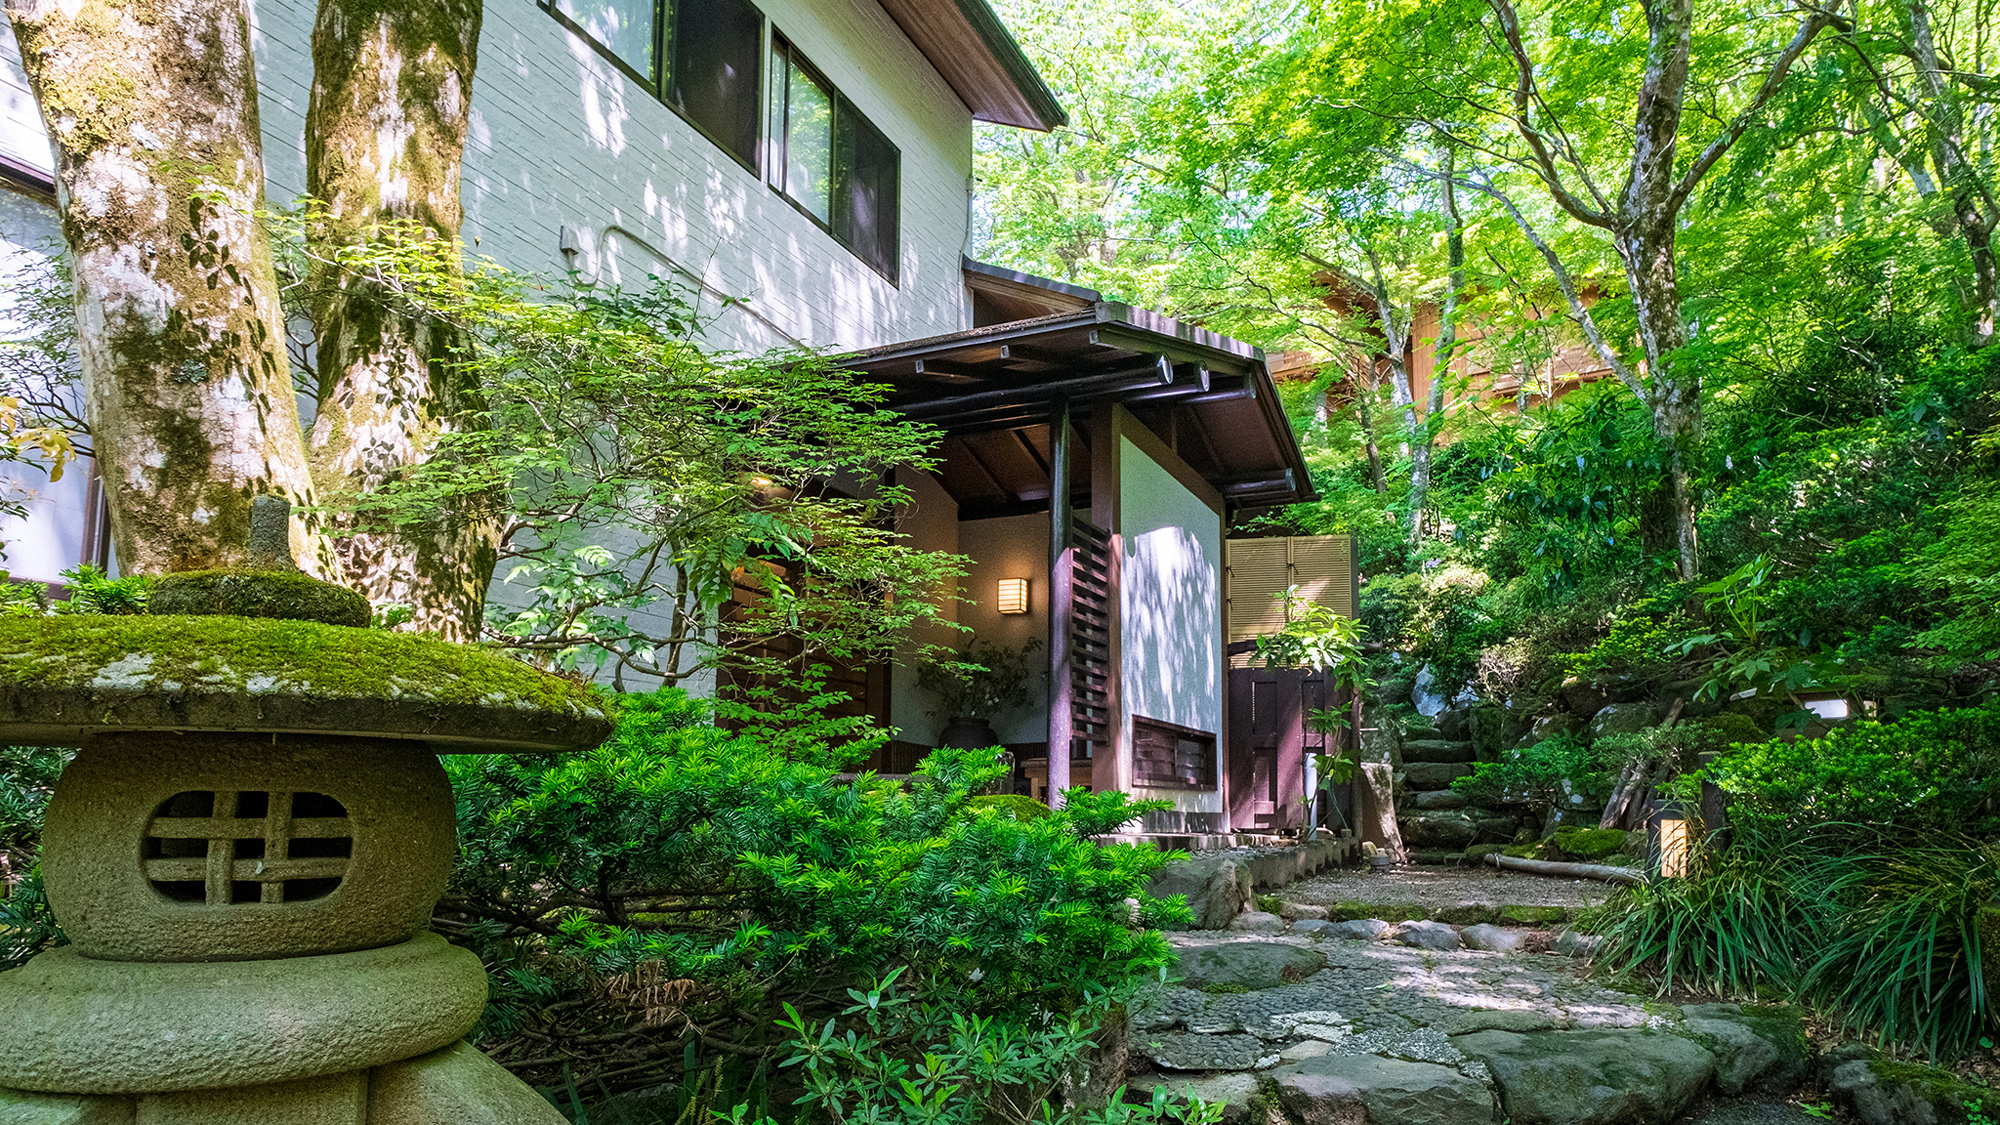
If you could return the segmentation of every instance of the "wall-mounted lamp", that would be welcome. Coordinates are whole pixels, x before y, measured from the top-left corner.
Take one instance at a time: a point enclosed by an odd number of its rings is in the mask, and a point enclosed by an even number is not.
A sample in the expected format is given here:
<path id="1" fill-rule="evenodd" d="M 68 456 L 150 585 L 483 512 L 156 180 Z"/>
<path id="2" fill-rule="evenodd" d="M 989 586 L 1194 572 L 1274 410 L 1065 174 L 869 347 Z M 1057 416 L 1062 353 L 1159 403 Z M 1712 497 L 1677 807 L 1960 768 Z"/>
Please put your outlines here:
<path id="1" fill-rule="evenodd" d="M 1030 579 L 1024 578 L 1004 578 L 997 583 L 996 608 L 1001 615 L 1018 615 L 1030 613 L 1029 590 Z"/>

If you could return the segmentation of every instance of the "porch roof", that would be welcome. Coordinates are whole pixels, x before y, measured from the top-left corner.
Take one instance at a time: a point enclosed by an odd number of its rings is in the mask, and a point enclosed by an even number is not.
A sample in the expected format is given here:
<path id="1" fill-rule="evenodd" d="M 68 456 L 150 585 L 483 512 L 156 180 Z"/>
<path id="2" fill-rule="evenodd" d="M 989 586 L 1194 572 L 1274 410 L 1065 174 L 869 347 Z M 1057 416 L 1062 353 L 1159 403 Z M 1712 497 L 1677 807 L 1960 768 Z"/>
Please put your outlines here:
<path id="1" fill-rule="evenodd" d="M 1047 425 L 1053 403 L 1066 400 L 1075 412 L 1110 403 L 1121 404 L 1222 495 L 1232 509 L 1280 504 L 1314 498 L 1305 463 L 1260 349 L 1142 308 L 1094 298 L 1079 308 L 881 347 L 847 357 L 846 365 L 892 387 L 889 406 L 945 430 L 943 484 L 961 505 L 996 513 L 1047 506 L 1049 488 Z"/>

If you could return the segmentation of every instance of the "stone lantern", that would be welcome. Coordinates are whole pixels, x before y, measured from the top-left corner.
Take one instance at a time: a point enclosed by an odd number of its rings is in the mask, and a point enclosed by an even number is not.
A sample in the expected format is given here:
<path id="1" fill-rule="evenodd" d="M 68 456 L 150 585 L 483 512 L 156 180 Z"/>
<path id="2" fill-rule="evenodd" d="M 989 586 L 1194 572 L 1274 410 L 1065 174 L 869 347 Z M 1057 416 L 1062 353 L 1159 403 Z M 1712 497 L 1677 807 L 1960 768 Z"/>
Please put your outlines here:
<path id="1" fill-rule="evenodd" d="M 0 740 L 81 747 L 51 796 L 43 841 L 43 872 L 50 903 L 70 942 L 0 976 L 0 1124 L 31 1125 L 529 1125 L 564 1120 L 534 1092 L 463 1041 L 486 1004 L 486 975 L 477 958 L 427 930 L 456 852 L 454 802 L 438 753 L 555 752 L 592 747 L 611 727 L 588 689 L 477 648 L 366 628 L 368 607 L 357 595 L 285 570 L 288 558 L 266 571 L 172 575 L 160 580 L 152 616 L 0 619 Z"/>

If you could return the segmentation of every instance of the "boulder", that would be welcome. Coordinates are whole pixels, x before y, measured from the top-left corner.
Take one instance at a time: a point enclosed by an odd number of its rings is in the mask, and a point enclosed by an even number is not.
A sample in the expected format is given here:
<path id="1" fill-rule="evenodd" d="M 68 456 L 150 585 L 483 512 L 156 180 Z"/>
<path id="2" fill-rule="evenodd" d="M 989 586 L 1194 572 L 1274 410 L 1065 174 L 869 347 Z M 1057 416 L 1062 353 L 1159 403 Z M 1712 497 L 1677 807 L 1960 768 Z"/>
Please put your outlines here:
<path id="1" fill-rule="evenodd" d="M 1709 1052 L 1688 1038 L 1656 1031 L 1631 1028 L 1523 1033 L 1491 1030 L 1460 1036 L 1452 1041 L 1466 1056 L 1486 1063 L 1498 1087 L 1504 1112 L 1514 1125 L 1664 1125 L 1679 1116 L 1709 1084 L 1716 1066 Z"/>
<path id="2" fill-rule="evenodd" d="M 1278 933 L 1284 930 L 1285 922 L 1279 915 L 1267 912 L 1254 910 L 1245 910 L 1233 921 L 1229 924 L 1228 930 L 1239 932 L 1260 933 Z"/>
<path id="3" fill-rule="evenodd" d="M 1149 1076 L 1135 1080 L 1129 1092 L 1128 1100 L 1135 1100 L 1150 1104 L 1154 1090 L 1164 1089 L 1174 1099 L 1194 1098 L 1210 1105 L 1221 1105 L 1223 1125 L 1267 1125 L 1274 1115 L 1254 1113 L 1264 1102 L 1259 1096 L 1260 1085 L 1257 1075 L 1239 1072 L 1196 1077 L 1178 1074 Z"/>
<path id="4" fill-rule="evenodd" d="M 1452 813 L 1428 813 L 1401 817 L 1400 826 L 1404 840 L 1411 848 L 1457 850 L 1473 843 L 1479 833 L 1477 824 L 1464 816 Z"/>
<path id="5" fill-rule="evenodd" d="M 1330 916 L 1327 906 L 1287 901 L 1282 903 L 1279 915 L 1287 921 L 1296 921 L 1308 919 L 1326 919 Z"/>
<path id="6" fill-rule="evenodd" d="M 1460 939 L 1467 948 L 1496 953 L 1516 953 L 1526 944 L 1527 931 L 1504 928 L 1484 923 L 1469 926 L 1461 932 Z"/>
<path id="7" fill-rule="evenodd" d="M 1309 936 L 1316 936 L 1330 928 L 1334 924 L 1324 919 L 1308 918 L 1292 922 L 1290 929 L 1292 933 Z"/>
<path id="8" fill-rule="evenodd" d="M 1388 711 L 1372 705 L 1364 707 L 1359 735 L 1361 746 L 1361 761 L 1365 763 L 1386 763 L 1398 769 L 1403 765 L 1401 729 Z"/>
<path id="9" fill-rule="evenodd" d="M 1609 693 L 1597 684 L 1573 675 L 1564 680 L 1559 689 L 1559 694 L 1565 706 L 1573 713 L 1583 716 L 1593 715 L 1610 701 Z"/>
<path id="10" fill-rule="evenodd" d="M 1473 745 L 1469 742 L 1425 739 L 1408 741 L 1403 745 L 1403 757 L 1406 764 L 1418 762 L 1441 762 L 1458 763 L 1474 761 Z"/>
<path id="11" fill-rule="evenodd" d="M 1467 797 L 1449 789 L 1413 793 L 1408 803 L 1411 808 L 1420 811 L 1444 811 L 1464 808 L 1468 803 Z"/>
<path id="12" fill-rule="evenodd" d="M 1861 1044 L 1847 1044 L 1830 1051 L 1820 1062 L 1821 1083 L 1836 1102 L 1850 1108 L 1863 1125 L 1962 1125 L 1968 1120 L 1967 1101 L 1994 1102 L 1993 1091 L 1965 1083 L 1949 1071 L 1917 1064 L 1889 1062 Z"/>
<path id="13" fill-rule="evenodd" d="M 1409 788 L 1416 791 L 1430 791 L 1448 789 L 1452 780 L 1472 775 L 1471 765 L 1462 763 L 1412 762 L 1404 766 L 1403 775 Z"/>
<path id="14" fill-rule="evenodd" d="M 1280 942 L 1260 941 L 1234 941 L 1214 945 L 1179 950 L 1179 970 L 1187 987 L 1219 991 L 1234 991 L 1264 989 L 1305 979 L 1326 966 L 1326 955 L 1314 950 Z"/>
<path id="15" fill-rule="evenodd" d="M 1717 1058 L 1716 1086 L 1723 1095 L 1757 1094 L 1788 1095 L 1798 1089 L 1810 1072 L 1811 1060 L 1802 1021 L 1796 1009 L 1781 1007 L 1751 1007 L 1730 1003 L 1685 1006 L 1685 1029 L 1699 1037 Z"/>
<path id="16" fill-rule="evenodd" d="M 1557 935 L 1550 950 L 1559 955 L 1587 958 L 1593 956 L 1603 941 L 1602 936 L 1582 933 L 1572 929 L 1566 929 Z"/>
<path id="17" fill-rule="evenodd" d="M 1289 1118 L 1304 1125 L 1489 1125 L 1494 1119 L 1493 1097 L 1485 1084 L 1446 1066 L 1366 1055 L 1324 1055 L 1281 1067 L 1272 1073 L 1279 1103 Z"/>
<path id="18" fill-rule="evenodd" d="M 1476 840 L 1481 843 L 1504 844 L 1512 840 L 1519 830 L 1521 823 L 1517 818 L 1501 814 L 1486 816 L 1473 816 L 1477 833 Z M 1472 810 L 1470 816 L 1482 810 Z"/>
<path id="19" fill-rule="evenodd" d="M 1447 951 L 1460 949 L 1461 942 L 1458 932 L 1447 923 L 1434 921 L 1412 921 L 1399 924 L 1390 935 L 1390 940 L 1400 944 L 1435 951 Z"/>
<path id="20" fill-rule="evenodd" d="M 1278 1049 L 1267 1045 L 1258 1037 L 1246 1034 L 1198 1034 L 1167 1032 L 1156 1032 L 1135 1037 L 1132 1047 L 1163 1069 L 1186 1071 L 1230 1070 L 1239 1071 L 1257 1069 L 1277 1064 Z"/>
<path id="21" fill-rule="evenodd" d="M 1469 709 L 1467 735 L 1474 744 L 1476 759 L 1482 762 L 1497 762 L 1505 750 L 1515 744 L 1527 731 L 1527 725 L 1518 715 L 1502 704 L 1491 702 L 1480 702 Z"/>
<path id="22" fill-rule="evenodd" d="M 1473 706 L 1467 705 L 1450 708 L 1440 713 L 1435 720 L 1437 729 L 1441 738 L 1456 741 L 1471 741 L 1471 718 Z"/>
<path id="23" fill-rule="evenodd" d="M 1530 745 L 1562 735 L 1576 732 L 1584 727 L 1585 719 L 1567 712 L 1556 712 L 1536 718 L 1525 735 L 1519 740 L 1519 745 Z"/>
<path id="24" fill-rule="evenodd" d="M 1593 740 L 1607 735 L 1630 734 L 1659 724 L 1662 720 L 1661 713 L 1649 703 L 1616 703 L 1603 706 L 1592 715 L 1587 726 L 1587 732 Z"/>
<path id="25" fill-rule="evenodd" d="M 1222 930 L 1236 919 L 1251 897 L 1252 885 L 1248 875 L 1237 863 L 1224 857 L 1216 856 L 1184 860 L 1167 865 L 1154 875 L 1148 885 L 1149 894 L 1162 898 L 1177 894 L 1185 896 L 1192 916 L 1192 928 Z"/>
<path id="26" fill-rule="evenodd" d="M 1333 924 L 1326 932 L 1328 936 L 1348 940 L 1377 941 L 1392 928 L 1390 923 L 1379 919 L 1358 919 Z"/>

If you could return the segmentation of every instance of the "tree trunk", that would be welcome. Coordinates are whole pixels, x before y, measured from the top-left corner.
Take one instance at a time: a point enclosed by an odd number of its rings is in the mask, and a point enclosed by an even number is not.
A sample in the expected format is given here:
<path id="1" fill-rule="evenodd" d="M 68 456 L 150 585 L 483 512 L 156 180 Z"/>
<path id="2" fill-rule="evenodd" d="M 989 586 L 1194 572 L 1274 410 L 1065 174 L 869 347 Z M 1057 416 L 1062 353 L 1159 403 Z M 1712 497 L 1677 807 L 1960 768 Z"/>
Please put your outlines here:
<path id="1" fill-rule="evenodd" d="M 477 383 L 456 356 L 462 342 L 450 326 L 399 305 L 368 272 L 343 267 L 335 261 L 339 249 L 375 239 L 436 238 L 455 271 L 461 220 L 460 171 L 482 13 L 481 0 L 445 0 L 400 6 L 345 0 L 321 0 L 313 36 L 314 77 L 307 123 L 307 191 L 326 206 L 325 221 L 315 229 L 314 302 L 320 377 L 316 420 L 310 438 L 314 479 L 328 496 L 351 496 L 375 490 L 426 458 L 442 433 L 474 422 L 482 407 Z M 343 517 L 333 528 L 346 572 L 371 602 L 404 605 L 414 614 L 408 627 L 460 641 L 476 639 L 501 537 L 494 498 L 482 495 L 450 499 L 431 519 L 412 525 L 365 524 Z"/>
<path id="2" fill-rule="evenodd" d="M 1455 325 L 1459 296 L 1464 284 L 1465 265 L 1463 227 L 1456 203 L 1454 179 L 1454 148 L 1447 144 L 1441 186 L 1447 223 L 1448 287 L 1441 306 L 1439 330 L 1433 351 L 1433 364 L 1422 431 L 1413 436 L 1412 473 L 1409 504 L 1410 508 L 1409 539 L 1413 549 L 1420 548 L 1424 529 L 1424 517 L 1431 480 L 1436 420 L 1443 408 L 1445 380 L 1450 371 L 1451 354 L 1455 347 Z"/>
<path id="3" fill-rule="evenodd" d="M 306 512 L 318 502 L 306 464 L 270 247 L 260 213 L 265 201 L 255 73 L 245 0 L 161 0 L 143 5 L 96 0 L 7 0 L 27 74 L 58 152 L 59 203 L 73 271 L 81 374 L 120 567 L 130 574 L 240 565 L 245 557 L 254 495 L 278 495 L 293 504 L 291 552 L 307 573 L 338 578 L 338 569 Z"/>
<path id="4" fill-rule="evenodd" d="M 1371 410 L 1368 403 L 1370 388 L 1364 387 L 1356 399 L 1357 412 L 1363 433 L 1367 458 L 1369 465 L 1373 490 L 1379 494 L 1386 493 L 1386 482 Z"/>

